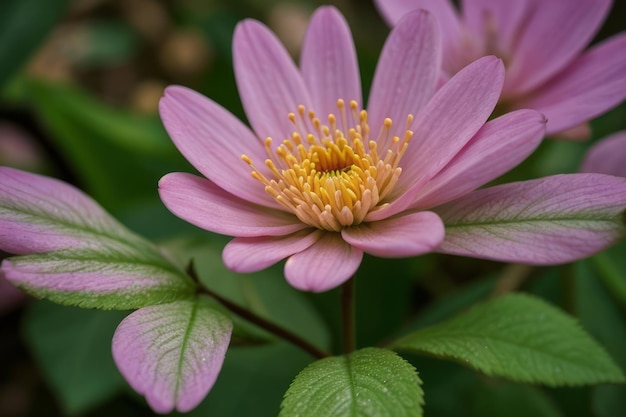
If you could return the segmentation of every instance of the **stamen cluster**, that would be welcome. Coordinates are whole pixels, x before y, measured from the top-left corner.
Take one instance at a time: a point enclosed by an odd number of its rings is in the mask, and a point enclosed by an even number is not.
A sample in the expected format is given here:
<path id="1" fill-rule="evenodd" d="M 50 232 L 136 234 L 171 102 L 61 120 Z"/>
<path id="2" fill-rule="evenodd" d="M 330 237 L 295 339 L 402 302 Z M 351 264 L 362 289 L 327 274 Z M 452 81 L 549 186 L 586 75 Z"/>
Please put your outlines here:
<path id="1" fill-rule="evenodd" d="M 413 120 L 413 115 L 408 115 L 404 137 L 390 137 L 391 119 L 385 119 L 377 140 L 370 139 L 368 116 L 365 110 L 358 111 L 358 103 L 354 101 L 349 102 L 350 112 L 346 111 L 344 100 L 339 99 L 337 103 L 340 120 L 333 114 L 328 115 L 327 124 L 323 124 L 312 110 L 308 110 L 302 105 L 298 106 L 297 112 L 287 115 L 296 128 L 290 138 L 285 140 L 276 148 L 272 149 L 273 138 L 265 138 L 265 148 L 269 158 L 264 161 L 274 177 L 269 178 L 256 168 L 248 156 L 242 154 L 242 159 L 253 168 L 252 176 L 265 185 L 265 190 L 283 206 L 296 215 L 302 222 L 319 229 L 338 232 L 343 228 L 361 223 L 367 214 L 380 205 L 393 189 L 402 171 L 398 165 L 414 133 L 408 129 Z"/>

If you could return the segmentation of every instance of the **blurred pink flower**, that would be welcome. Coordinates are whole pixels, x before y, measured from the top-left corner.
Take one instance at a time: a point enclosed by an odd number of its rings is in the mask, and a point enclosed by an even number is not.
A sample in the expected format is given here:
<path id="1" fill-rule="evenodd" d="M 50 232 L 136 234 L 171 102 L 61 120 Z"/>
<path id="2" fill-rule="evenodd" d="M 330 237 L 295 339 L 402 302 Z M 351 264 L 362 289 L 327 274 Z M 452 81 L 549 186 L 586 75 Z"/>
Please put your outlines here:
<path id="1" fill-rule="evenodd" d="M 497 102 L 505 75 L 501 60 L 485 56 L 461 70 L 437 91 L 441 46 L 433 17 L 423 10 L 410 13 L 392 30 L 380 56 L 368 102 L 368 111 L 363 110 L 358 66 L 350 32 L 341 14 L 331 7 L 321 7 L 313 16 L 304 41 L 299 70 L 274 35 L 263 24 L 250 20 L 240 23 L 234 32 L 234 68 L 240 95 L 253 132 L 229 112 L 200 94 L 183 87 L 168 87 L 160 104 L 161 118 L 177 148 L 207 179 L 185 173 L 168 173 L 159 183 L 161 199 L 174 214 L 206 230 L 236 237 L 224 248 L 223 259 L 228 268 L 240 272 L 255 272 L 286 258 L 285 275 L 290 284 L 302 290 L 323 291 L 341 284 L 356 272 L 365 253 L 383 257 L 409 257 L 437 250 L 456 254 L 533 263 L 561 263 L 599 250 L 617 239 L 622 225 L 593 229 L 590 222 L 578 227 L 547 220 L 537 229 L 538 218 L 555 218 L 563 212 L 569 220 L 584 205 L 587 217 L 599 207 L 602 215 L 614 219 L 614 211 L 625 208 L 626 192 L 616 198 L 615 189 L 626 190 L 625 182 L 592 175 L 562 176 L 471 192 L 517 165 L 537 147 L 545 132 L 545 119 L 534 110 L 519 110 L 487 122 Z M 589 192 L 592 183 L 599 186 L 592 204 L 568 195 Z M 449 216 L 452 227 L 444 233 L 444 222 Z M 571 238 L 582 232 L 585 245 Z M 529 218 L 529 228 L 515 222 Z M 460 213 L 454 201 L 469 209 Z"/>
<path id="2" fill-rule="evenodd" d="M 626 177 L 626 131 L 620 131 L 600 140 L 593 145 L 586 154 L 581 166 L 580 172 L 598 173 Z"/>
<path id="3" fill-rule="evenodd" d="M 506 67 L 506 77 L 500 103 L 500 111 L 524 108 L 536 109 L 547 117 L 547 135 L 560 134 L 574 139 L 589 137 L 588 121 L 614 107 L 626 98 L 626 34 L 622 33 L 604 41 L 588 50 L 584 50 L 600 28 L 611 6 L 611 0 L 462 0 L 459 13 L 450 0 L 376 0 L 376 4 L 388 23 L 395 24 L 410 10 L 427 9 L 437 17 L 442 33 L 444 78 L 453 75 L 470 62 L 480 57 L 493 54 L 503 59 Z"/>

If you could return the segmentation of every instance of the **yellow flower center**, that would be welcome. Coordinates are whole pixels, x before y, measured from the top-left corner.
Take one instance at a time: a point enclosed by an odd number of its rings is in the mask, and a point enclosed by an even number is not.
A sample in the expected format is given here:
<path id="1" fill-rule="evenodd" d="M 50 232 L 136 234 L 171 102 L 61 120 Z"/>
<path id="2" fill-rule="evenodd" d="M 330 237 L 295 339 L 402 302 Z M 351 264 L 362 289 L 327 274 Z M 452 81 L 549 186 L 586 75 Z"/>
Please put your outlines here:
<path id="1" fill-rule="evenodd" d="M 325 125 L 311 110 L 307 111 L 303 105 L 298 106 L 297 113 L 290 113 L 288 117 L 297 129 L 276 148 L 272 149 L 272 138 L 265 139 L 265 148 L 269 158 L 264 162 L 273 175 L 272 179 L 267 177 L 258 170 L 248 156 L 242 154 L 242 159 L 251 166 L 253 177 L 265 185 L 265 190 L 279 203 L 298 217 L 302 222 L 319 229 L 338 232 L 344 228 L 361 223 L 369 212 L 383 205 L 386 197 L 393 189 L 402 171 L 398 165 L 407 148 L 413 133 L 409 129 L 414 117 L 409 114 L 403 137 L 390 137 L 391 119 L 385 119 L 377 140 L 371 140 L 366 110 L 359 111 L 356 100 L 349 103 L 351 119 L 355 122 L 351 122 L 344 101 L 340 99 L 337 103 L 339 122 L 334 114 L 329 114 Z"/>

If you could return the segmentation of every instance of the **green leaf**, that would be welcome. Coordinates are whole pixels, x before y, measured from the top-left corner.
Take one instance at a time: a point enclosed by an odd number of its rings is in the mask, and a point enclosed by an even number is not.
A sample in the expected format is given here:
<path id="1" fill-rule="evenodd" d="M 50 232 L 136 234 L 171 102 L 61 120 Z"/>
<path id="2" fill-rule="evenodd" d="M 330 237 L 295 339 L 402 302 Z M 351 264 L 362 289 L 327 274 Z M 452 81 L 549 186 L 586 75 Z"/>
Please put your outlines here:
<path id="1" fill-rule="evenodd" d="M 60 306 L 44 301 L 34 302 L 24 319 L 25 339 L 41 370 L 50 387 L 60 401 L 60 405 L 68 415 L 82 414 L 89 409 L 108 400 L 126 387 L 126 383 L 115 367 L 111 353 L 111 340 L 116 327 L 126 314 L 125 312 L 106 312 L 95 310 L 85 310 Z"/>
<path id="2" fill-rule="evenodd" d="M 552 386 L 591 384 L 606 382 L 623 382 L 625 377 L 602 347 L 583 331 L 576 321 L 559 310 L 537 298 L 520 294 L 511 294 L 476 306 L 469 311 L 444 322 L 409 335 L 393 343 L 394 348 L 426 353 L 445 358 L 453 359 L 490 375 L 497 375 L 523 382 L 541 383 Z"/>
<path id="3" fill-rule="evenodd" d="M 544 392 L 534 387 L 502 381 L 486 381 L 487 383 L 478 385 L 473 395 L 474 402 L 473 407 L 473 415 L 483 417 L 499 417 L 503 416 L 512 417 L 562 417 L 563 415 Z"/>
<path id="4" fill-rule="evenodd" d="M 606 268 L 619 265 L 620 260 L 616 253 L 611 254 L 606 252 L 589 259 L 581 261 L 574 265 L 575 279 L 575 301 L 576 311 L 584 327 L 598 340 L 605 346 L 607 350 L 621 367 L 622 371 L 626 370 L 626 321 L 623 313 L 611 295 L 619 295 L 614 292 L 610 295 L 602 284 L 608 284 L 606 280 L 598 279 L 607 272 Z M 602 417 L 609 417 L 626 414 L 626 386 L 616 386 L 604 385 L 594 388 L 592 399 L 592 407 L 596 415 Z M 598 262 L 607 264 L 598 269 Z M 601 262 L 596 258 L 601 255 Z M 623 280 L 623 274 L 618 277 Z M 607 288 L 615 288 L 608 285 Z"/>
<path id="5" fill-rule="evenodd" d="M 422 416 L 423 394 L 415 368 L 391 351 L 378 348 L 366 348 L 347 355 L 322 359 L 308 366 L 297 376 L 286 393 L 281 408 L 280 417 L 327 417 L 360 416 L 383 417 Z"/>
<path id="6" fill-rule="evenodd" d="M 69 0 L 3 0 L 0 4 L 0 85 L 4 84 L 28 59 L 51 30 L 67 8 Z"/>
<path id="7" fill-rule="evenodd" d="M 626 241 L 623 241 L 605 251 L 600 253 L 589 259 L 589 261 L 593 266 L 596 271 L 597 276 L 601 279 L 606 287 L 610 290 L 612 295 L 618 299 L 624 305 L 626 305 L 626 260 L 623 255 L 626 250 Z"/>

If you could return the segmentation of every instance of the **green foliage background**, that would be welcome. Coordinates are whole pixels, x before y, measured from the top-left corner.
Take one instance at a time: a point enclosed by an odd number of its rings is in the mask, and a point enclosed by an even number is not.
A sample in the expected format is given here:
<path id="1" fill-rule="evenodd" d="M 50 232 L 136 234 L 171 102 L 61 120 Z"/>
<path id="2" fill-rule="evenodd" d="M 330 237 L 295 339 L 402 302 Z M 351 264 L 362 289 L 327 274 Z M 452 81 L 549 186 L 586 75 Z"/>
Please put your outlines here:
<path id="1" fill-rule="evenodd" d="M 86 191 L 130 229 L 170 248 L 175 253 L 194 254 L 201 277 L 221 294 L 310 339 L 314 344 L 340 352 L 339 290 L 316 295 L 298 293 L 285 284 L 279 267 L 241 277 L 224 270 L 219 261 L 224 238 L 201 231 L 171 215 L 161 204 L 155 187 L 160 177 L 171 171 L 194 171 L 171 144 L 159 120 L 156 105 L 161 90 L 168 84 L 183 84 L 203 93 L 244 119 L 232 73 L 230 43 L 235 23 L 250 16 L 270 24 L 279 33 L 296 40 L 304 26 L 304 20 L 321 1 L 235 0 L 134 1 L 114 0 L 5 0 L 0 3 L 0 121 L 23 129 L 38 158 L 34 163 L 7 159 L 0 147 L 0 164 L 36 171 L 64 179 Z M 477 302 L 514 288 L 542 297 L 577 317 L 585 328 L 626 372 L 626 241 L 590 259 L 559 267 L 529 268 L 435 254 L 400 261 L 366 257 L 356 277 L 358 347 L 373 346 L 445 319 Z M 110 335 L 124 313 L 81 310 L 29 299 L 23 306 L 0 317 L 0 416 L 149 416 L 154 415 L 120 377 L 110 357 Z M 626 415 L 626 385 L 563 388 L 549 388 L 512 383 L 480 374 L 452 362 L 402 353 L 419 372 L 425 399 L 426 417 L 488 416 L 607 417 Z M 217 383 L 203 404 L 189 416 L 277 416 L 282 397 L 293 379 L 312 359 L 292 346 L 270 340 L 255 328 L 241 338 L 257 335 L 259 344 L 253 348 L 235 338 Z M 593 140 L 585 142 L 546 140 L 527 161 L 499 181 L 508 181 L 576 171 L 586 150 L 599 138 L 626 128 L 626 104 L 593 121 Z M 368 0 L 331 0 L 346 16 L 354 34 L 366 96 L 380 49 L 389 30 Z M 626 3 L 618 1 L 595 42 L 625 29 Z"/>

